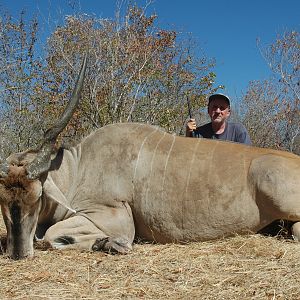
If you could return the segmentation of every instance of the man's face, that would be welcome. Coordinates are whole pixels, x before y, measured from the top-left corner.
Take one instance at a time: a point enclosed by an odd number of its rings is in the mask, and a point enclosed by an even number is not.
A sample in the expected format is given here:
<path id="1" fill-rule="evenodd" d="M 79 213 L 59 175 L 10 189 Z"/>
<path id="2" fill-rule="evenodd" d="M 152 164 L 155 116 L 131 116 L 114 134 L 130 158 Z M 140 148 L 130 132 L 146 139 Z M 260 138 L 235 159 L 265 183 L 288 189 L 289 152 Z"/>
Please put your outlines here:
<path id="1" fill-rule="evenodd" d="M 230 114 L 230 108 L 227 102 L 227 101 L 222 98 L 214 98 L 209 104 L 208 109 L 208 113 L 211 119 L 212 123 L 223 123 L 229 118 Z"/>

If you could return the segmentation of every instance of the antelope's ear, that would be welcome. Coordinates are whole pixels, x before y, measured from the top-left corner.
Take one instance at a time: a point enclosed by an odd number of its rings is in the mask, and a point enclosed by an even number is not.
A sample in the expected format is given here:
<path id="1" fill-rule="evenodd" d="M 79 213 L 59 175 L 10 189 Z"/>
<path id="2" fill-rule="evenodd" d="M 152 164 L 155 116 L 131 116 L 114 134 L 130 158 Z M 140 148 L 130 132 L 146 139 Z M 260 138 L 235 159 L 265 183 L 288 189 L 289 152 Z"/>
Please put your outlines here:
<path id="1" fill-rule="evenodd" d="M 22 183 L 23 187 L 22 191 L 20 193 L 22 200 L 23 203 L 30 206 L 37 202 L 40 198 L 42 194 L 43 189 L 40 180 L 28 180 L 27 176 L 26 178 L 25 176 L 24 179 Z"/>
<path id="2" fill-rule="evenodd" d="M 0 204 L 3 205 L 9 202 L 9 200 L 10 202 L 12 197 L 10 192 L 9 189 L 6 188 L 5 183 L 6 183 L 9 171 L 9 165 L 6 160 L 2 162 L 1 161 L 0 168 Z"/>
<path id="3" fill-rule="evenodd" d="M 2 178 L 6 178 L 8 175 L 9 169 L 9 165 L 7 161 L 6 160 L 4 161 L 0 164 L 0 179 Z"/>
<path id="4" fill-rule="evenodd" d="M 9 189 L 7 189 L 5 185 L 1 182 L 1 178 L 0 180 L 0 205 L 4 205 L 12 201 L 12 195 Z"/>

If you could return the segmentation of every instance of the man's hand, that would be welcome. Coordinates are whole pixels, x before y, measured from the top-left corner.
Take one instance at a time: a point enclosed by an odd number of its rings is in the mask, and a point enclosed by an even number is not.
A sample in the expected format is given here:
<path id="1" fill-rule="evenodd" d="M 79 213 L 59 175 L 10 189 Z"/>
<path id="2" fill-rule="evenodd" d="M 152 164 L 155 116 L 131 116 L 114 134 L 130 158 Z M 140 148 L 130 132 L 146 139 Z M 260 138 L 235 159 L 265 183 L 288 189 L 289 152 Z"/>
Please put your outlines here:
<path id="1" fill-rule="evenodd" d="M 187 122 L 186 129 L 186 136 L 189 137 L 193 137 L 193 132 L 196 128 L 196 123 L 195 119 L 191 119 Z"/>

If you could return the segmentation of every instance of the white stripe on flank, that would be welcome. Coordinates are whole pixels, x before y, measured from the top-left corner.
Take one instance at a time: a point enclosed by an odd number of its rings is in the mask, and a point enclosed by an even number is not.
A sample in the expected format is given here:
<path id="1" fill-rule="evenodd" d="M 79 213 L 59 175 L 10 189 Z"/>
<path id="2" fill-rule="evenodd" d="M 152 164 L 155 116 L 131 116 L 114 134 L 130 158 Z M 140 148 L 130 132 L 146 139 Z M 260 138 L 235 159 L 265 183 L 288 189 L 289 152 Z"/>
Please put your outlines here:
<path id="1" fill-rule="evenodd" d="M 173 148 L 175 140 L 175 136 L 173 134 L 172 138 L 173 136 L 173 140 L 167 156 L 165 165 L 164 170 L 163 180 L 162 187 L 162 194 L 164 190 L 165 179 L 166 175 L 166 171 L 167 167 L 171 152 Z M 162 198 L 163 200 L 163 197 Z"/>
<path id="2" fill-rule="evenodd" d="M 140 157 L 141 152 L 144 145 L 147 139 L 153 134 L 158 131 L 159 128 L 158 127 L 154 129 L 156 130 L 154 130 L 149 134 L 146 136 L 141 144 L 138 154 L 136 163 L 134 171 L 133 181 L 133 185 L 135 180 L 135 179 L 138 165 Z"/>
<path id="3" fill-rule="evenodd" d="M 162 136 L 159 140 L 154 150 L 154 151 L 151 161 L 150 169 L 150 173 L 148 178 L 146 194 L 146 204 L 148 201 L 148 193 L 150 188 L 149 186 L 149 182 L 151 179 L 151 177 L 153 169 L 153 165 L 156 152 L 161 141 L 162 141 L 166 134 L 166 132 L 164 132 L 164 134 Z"/>
<path id="4" fill-rule="evenodd" d="M 190 162 L 189 170 L 184 190 L 182 200 L 183 198 L 182 205 L 181 228 L 184 229 L 184 225 L 185 215 L 185 204 L 187 201 L 188 189 L 190 184 L 190 180 L 192 171 L 192 167 L 194 166 L 194 163 L 198 147 L 201 139 L 198 139 L 198 140 L 193 152 L 192 158 Z M 184 233 L 182 230 L 182 234 L 184 235 Z"/>
<path id="5" fill-rule="evenodd" d="M 218 146 L 221 147 L 217 141 L 215 144 L 215 145 L 211 151 L 210 159 L 209 157 L 211 163 L 210 163 L 208 171 L 207 178 L 208 182 L 210 182 L 211 178 L 211 173 L 214 172 L 213 165 L 213 158 L 215 154 L 215 152 Z M 208 199 L 206 204 L 207 206 L 207 213 L 210 217 L 210 215 L 214 215 L 214 207 L 210 208 L 210 196 L 208 193 Z"/>
<path id="6" fill-rule="evenodd" d="M 185 195 L 184 199 L 186 200 L 187 198 L 189 183 L 191 175 L 192 168 L 194 164 L 194 162 L 196 155 L 197 150 L 199 145 L 200 140 L 199 138 L 195 148 L 194 149 L 192 158 L 190 164 L 189 171 L 186 183 L 185 190 Z"/>

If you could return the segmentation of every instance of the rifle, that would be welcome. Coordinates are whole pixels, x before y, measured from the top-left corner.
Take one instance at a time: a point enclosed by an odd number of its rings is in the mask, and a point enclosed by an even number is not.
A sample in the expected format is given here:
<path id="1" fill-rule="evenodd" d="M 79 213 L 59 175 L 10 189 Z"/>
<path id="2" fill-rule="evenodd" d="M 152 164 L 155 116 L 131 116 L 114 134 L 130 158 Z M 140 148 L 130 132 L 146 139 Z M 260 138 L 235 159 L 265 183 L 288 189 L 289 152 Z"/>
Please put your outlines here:
<path id="1" fill-rule="evenodd" d="M 187 99 L 188 111 L 190 119 L 192 119 L 193 118 L 192 113 L 190 101 L 189 97 L 187 95 Z M 192 137 L 196 136 L 195 135 L 194 130 L 192 133 Z"/>

